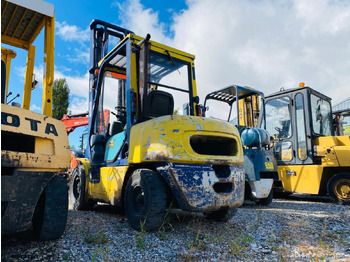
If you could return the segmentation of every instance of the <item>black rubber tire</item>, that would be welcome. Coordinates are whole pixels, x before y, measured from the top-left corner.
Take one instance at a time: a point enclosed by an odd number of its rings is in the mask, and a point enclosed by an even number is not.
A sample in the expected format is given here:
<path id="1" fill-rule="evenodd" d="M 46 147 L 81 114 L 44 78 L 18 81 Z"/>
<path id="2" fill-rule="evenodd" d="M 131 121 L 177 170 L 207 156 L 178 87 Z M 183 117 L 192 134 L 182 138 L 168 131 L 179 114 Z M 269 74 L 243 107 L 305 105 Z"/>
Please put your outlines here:
<path id="1" fill-rule="evenodd" d="M 51 180 L 44 190 L 37 204 L 34 214 L 32 222 L 33 222 L 33 230 L 35 238 L 41 240 L 51 240 L 59 238 L 63 233 L 65 229 L 67 220 L 68 208 L 68 193 L 67 180 L 61 176 L 55 175 Z"/>
<path id="2" fill-rule="evenodd" d="M 78 165 L 78 166 L 74 168 L 70 176 L 69 189 L 69 206 L 75 210 L 84 210 L 89 209 L 94 205 L 86 200 L 86 181 L 85 170 L 83 165 Z"/>
<path id="3" fill-rule="evenodd" d="M 258 199 L 256 200 L 256 204 L 260 205 L 261 206 L 268 206 L 273 201 L 274 191 L 275 190 L 271 189 L 269 194 L 267 198 Z"/>
<path id="4" fill-rule="evenodd" d="M 350 173 L 340 173 L 330 178 L 327 184 L 327 191 L 329 195 L 333 200 L 339 204 L 349 205 L 350 203 L 350 195 L 348 191 L 347 195 L 341 196 L 339 190 L 336 188 L 339 183 L 343 183 L 343 186 L 345 183 L 348 187 L 350 183 Z"/>
<path id="5" fill-rule="evenodd" d="M 165 185 L 162 179 L 158 174 L 151 170 L 145 169 L 139 169 L 134 171 L 127 182 L 124 200 L 124 206 L 129 225 L 136 230 L 140 231 L 143 230 L 150 231 L 158 229 L 162 224 L 166 213 L 167 203 L 167 198 Z"/>
<path id="6" fill-rule="evenodd" d="M 237 212 L 238 211 L 237 208 L 235 208 L 221 207 L 219 210 L 207 212 L 203 212 L 203 216 L 204 215 L 206 219 L 218 222 L 226 222 L 232 218 Z"/>

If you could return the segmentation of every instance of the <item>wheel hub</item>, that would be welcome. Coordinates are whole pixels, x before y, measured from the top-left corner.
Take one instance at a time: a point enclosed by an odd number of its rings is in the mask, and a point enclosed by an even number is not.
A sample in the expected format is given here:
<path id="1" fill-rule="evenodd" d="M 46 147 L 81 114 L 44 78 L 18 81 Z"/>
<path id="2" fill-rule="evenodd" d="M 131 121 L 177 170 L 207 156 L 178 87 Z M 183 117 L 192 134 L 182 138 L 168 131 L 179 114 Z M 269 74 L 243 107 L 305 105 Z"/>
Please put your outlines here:
<path id="1" fill-rule="evenodd" d="M 141 213 L 142 210 L 144 206 L 144 193 L 141 187 L 135 187 L 133 191 L 133 203 L 134 209 L 137 213 Z"/>
<path id="2" fill-rule="evenodd" d="M 350 180 L 346 179 L 341 179 L 336 182 L 338 183 L 335 183 L 334 188 L 335 195 L 340 199 L 342 200 L 349 201 L 350 199 Z"/>

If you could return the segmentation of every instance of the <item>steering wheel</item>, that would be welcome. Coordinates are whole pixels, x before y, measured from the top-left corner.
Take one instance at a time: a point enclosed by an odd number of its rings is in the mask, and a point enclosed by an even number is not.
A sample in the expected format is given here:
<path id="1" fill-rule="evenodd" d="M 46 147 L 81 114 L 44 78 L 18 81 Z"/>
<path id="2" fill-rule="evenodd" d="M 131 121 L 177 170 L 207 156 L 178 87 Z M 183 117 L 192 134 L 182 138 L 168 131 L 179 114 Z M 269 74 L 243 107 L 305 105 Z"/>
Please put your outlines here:
<path id="1" fill-rule="evenodd" d="M 284 138 L 288 137 L 289 133 L 286 131 L 278 127 L 275 127 L 275 130 L 278 131 L 278 138 L 281 138 L 286 137 Z"/>

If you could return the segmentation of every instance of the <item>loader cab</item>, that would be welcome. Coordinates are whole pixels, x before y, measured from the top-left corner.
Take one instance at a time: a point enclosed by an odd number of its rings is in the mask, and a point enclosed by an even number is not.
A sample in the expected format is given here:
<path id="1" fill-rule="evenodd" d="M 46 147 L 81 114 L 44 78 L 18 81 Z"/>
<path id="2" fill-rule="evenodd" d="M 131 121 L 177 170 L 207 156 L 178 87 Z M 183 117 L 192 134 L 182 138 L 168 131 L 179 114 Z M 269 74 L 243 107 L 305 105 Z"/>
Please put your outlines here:
<path id="1" fill-rule="evenodd" d="M 279 165 L 300 164 L 317 164 L 317 161 L 314 157 L 314 140 L 319 137 L 328 136 L 333 136 L 333 131 L 331 101 L 330 98 L 308 87 L 302 87 L 290 90 L 284 90 L 266 97 L 266 124 L 262 118 L 261 124 L 266 125 L 267 130 L 270 134 L 274 144 L 273 150 Z"/>
<path id="2" fill-rule="evenodd" d="M 342 109 L 334 111 L 333 110 L 334 129 L 336 135 L 338 136 L 342 136 L 346 135 L 350 136 L 350 108 L 345 108 L 347 109 Z"/>

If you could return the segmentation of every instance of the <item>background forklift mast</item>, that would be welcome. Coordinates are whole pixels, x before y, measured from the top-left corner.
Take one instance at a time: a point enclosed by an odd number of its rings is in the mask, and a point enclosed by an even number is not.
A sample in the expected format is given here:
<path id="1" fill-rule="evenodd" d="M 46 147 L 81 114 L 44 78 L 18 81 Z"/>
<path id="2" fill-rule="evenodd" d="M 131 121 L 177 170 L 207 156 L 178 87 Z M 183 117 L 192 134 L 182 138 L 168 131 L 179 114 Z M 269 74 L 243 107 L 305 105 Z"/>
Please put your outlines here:
<path id="1" fill-rule="evenodd" d="M 130 225 L 134 228 L 140 230 L 141 226 L 146 230 L 152 230 L 159 227 L 171 202 L 175 206 L 187 211 L 204 212 L 209 218 L 224 219 L 229 217 L 231 208 L 239 207 L 243 202 L 244 192 L 243 156 L 238 130 L 231 125 L 221 121 L 204 119 L 196 116 L 195 106 L 198 102 L 194 72 L 194 56 L 184 52 L 150 40 L 150 36 L 143 38 L 117 26 L 95 19 L 90 25 L 91 33 L 90 103 L 89 112 L 89 137 L 85 158 L 78 159 L 81 164 L 71 173 L 70 196 L 72 206 L 76 209 L 82 209 L 93 203 L 104 202 L 124 208 Z M 190 116 L 173 114 L 174 109 L 178 109 L 185 103 L 189 103 Z M 120 42 L 111 50 L 107 49 L 110 37 L 115 37 Z M 108 123 L 102 114 L 105 109 L 109 109 L 111 113 Z"/>
<path id="2" fill-rule="evenodd" d="M 32 228 L 36 237 L 40 239 L 54 239 L 60 237 L 65 229 L 68 209 L 67 183 L 62 171 L 69 167 L 69 148 L 67 136 L 64 126 L 61 122 L 51 117 L 52 107 L 51 86 L 53 81 L 54 63 L 54 10 L 53 5 L 40 0 L 23 1 L 1 0 L 1 42 L 13 48 L 20 48 L 27 51 L 27 60 L 24 84 L 22 108 L 19 103 L 11 101 L 9 89 L 10 67 L 11 59 L 15 57 L 16 52 L 2 46 L 2 54 L 1 69 L 2 73 L 1 94 L 1 226 L 2 234 L 10 234 L 28 230 Z M 35 54 L 35 47 L 33 43 L 44 27 L 45 32 L 44 37 L 44 58 L 45 68 L 43 82 L 43 98 L 42 115 L 30 111 L 31 93 L 37 83 L 33 74 Z"/>
<path id="3" fill-rule="evenodd" d="M 334 127 L 335 131 L 335 135 L 339 136 L 348 135 L 350 136 L 350 108 L 346 108 L 348 109 L 344 109 L 333 111 Z"/>
<path id="4" fill-rule="evenodd" d="M 350 140 L 349 136 L 334 136 L 334 128 L 330 98 L 301 83 L 299 88 L 286 90 L 282 89 L 280 92 L 272 94 L 266 97 L 266 125 L 267 129 L 274 138 L 274 145 L 273 150 L 278 163 L 279 177 L 281 181 L 275 185 L 286 192 L 297 193 L 303 193 L 324 195 L 327 193 L 335 200 L 340 202 L 349 203 L 350 199 Z"/>
<path id="5" fill-rule="evenodd" d="M 259 112 L 265 110 L 264 94 L 252 88 L 233 85 L 210 93 L 205 97 L 204 108 L 207 112 L 205 113 L 207 117 L 212 114 L 215 117 L 224 118 L 228 116 L 227 121 L 236 125 L 240 133 L 243 146 L 244 157 L 245 185 L 245 198 L 252 200 L 259 204 L 264 205 L 270 204 L 273 198 L 273 191 L 272 186 L 274 180 L 278 180 L 277 167 L 277 163 L 273 154 L 269 147 L 269 135 L 265 128 L 261 129 L 257 127 L 259 117 L 263 117 L 264 114 Z M 223 112 L 221 116 L 217 116 L 219 112 Z M 225 107 L 221 107 L 224 103 Z"/>

